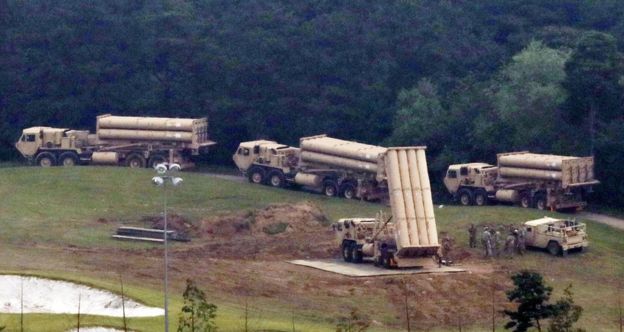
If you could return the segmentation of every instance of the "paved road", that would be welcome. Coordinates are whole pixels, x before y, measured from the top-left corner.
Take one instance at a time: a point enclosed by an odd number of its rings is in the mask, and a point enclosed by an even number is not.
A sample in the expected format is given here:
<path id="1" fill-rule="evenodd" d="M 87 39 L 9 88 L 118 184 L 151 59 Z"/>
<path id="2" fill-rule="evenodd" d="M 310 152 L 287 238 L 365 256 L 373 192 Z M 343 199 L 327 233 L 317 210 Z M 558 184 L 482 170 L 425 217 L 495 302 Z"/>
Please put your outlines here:
<path id="1" fill-rule="evenodd" d="M 624 230 L 624 220 L 618 218 L 590 212 L 580 212 L 577 217 L 590 220 L 595 221 L 599 223 L 605 224 L 618 229 Z"/>

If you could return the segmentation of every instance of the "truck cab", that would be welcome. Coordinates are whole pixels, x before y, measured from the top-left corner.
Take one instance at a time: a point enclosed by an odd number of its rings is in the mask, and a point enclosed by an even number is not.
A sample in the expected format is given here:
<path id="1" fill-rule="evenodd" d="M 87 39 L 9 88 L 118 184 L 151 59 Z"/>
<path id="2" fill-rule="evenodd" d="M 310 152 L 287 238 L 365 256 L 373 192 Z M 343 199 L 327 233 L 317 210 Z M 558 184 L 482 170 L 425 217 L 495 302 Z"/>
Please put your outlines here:
<path id="1" fill-rule="evenodd" d="M 523 229 L 525 236 L 526 245 L 537 248 L 546 249 L 553 255 L 566 255 L 569 250 L 575 249 L 582 250 L 588 246 L 586 227 L 585 223 L 580 223 L 575 220 L 565 219 L 558 219 L 547 217 L 525 222 Z"/>
<path id="2" fill-rule="evenodd" d="M 250 182 L 259 184 L 269 180 L 271 185 L 278 187 L 283 186 L 285 180 L 284 175 L 290 173 L 294 167 L 298 166 L 300 149 L 281 144 L 274 141 L 262 140 L 241 142 L 233 158 L 234 162 L 241 172 L 249 177 Z"/>
<path id="3" fill-rule="evenodd" d="M 465 164 L 458 164 L 450 165 L 443 181 L 448 191 L 460 200 L 463 205 L 471 205 L 473 200 L 478 205 L 482 205 L 486 204 L 487 196 L 495 191 L 494 185 L 496 180 L 498 167 L 485 163 L 469 163 Z"/>

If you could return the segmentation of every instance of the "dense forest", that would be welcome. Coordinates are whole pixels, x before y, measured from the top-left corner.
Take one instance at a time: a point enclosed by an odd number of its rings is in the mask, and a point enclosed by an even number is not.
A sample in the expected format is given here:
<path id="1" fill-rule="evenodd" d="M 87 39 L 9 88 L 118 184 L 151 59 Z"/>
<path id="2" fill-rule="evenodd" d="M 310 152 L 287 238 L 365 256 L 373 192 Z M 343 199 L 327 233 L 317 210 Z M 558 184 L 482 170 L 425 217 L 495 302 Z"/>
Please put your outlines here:
<path id="1" fill-rule="evenodd" d="M 613 0 L 508 0 L 384 1 L 344 0 L 291 1 L 279 0 L 118 0 L 102 1 L 0 0 L 0 159 L 17 159 L 13 144 L 22 128 L 36 124 L 93 130 L 97 114 L 209 117 L 212 138 L 220 144 L 212 153 L 211 163 L 227 163 L 238 141 L 265 137 L 296 146 L 300 136 L 322 133 L 374 144 L 395 145 L 427 145 L 432 178 L 439 179 L 448 162 L 495 161 L 496 152 L 517 150 L 595 156 L 600 184 L 593 198 L 612 205 L 624 203 L 624 119 L 623 94 L 624 2 Z"/>

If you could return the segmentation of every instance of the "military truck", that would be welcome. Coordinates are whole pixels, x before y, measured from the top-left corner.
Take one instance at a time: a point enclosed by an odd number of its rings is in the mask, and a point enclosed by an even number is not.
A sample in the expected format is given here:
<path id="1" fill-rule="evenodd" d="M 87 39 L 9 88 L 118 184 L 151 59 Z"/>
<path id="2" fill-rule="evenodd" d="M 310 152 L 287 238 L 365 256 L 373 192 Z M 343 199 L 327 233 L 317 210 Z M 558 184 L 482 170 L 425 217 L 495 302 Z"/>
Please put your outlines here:
<path id="1" fill-rule="evenodd" d="M 525 236 L 526 245 L 532 247 L 546 249 L 551 255 L 561 255 L 565 256 L 571 250 L 575 249 L 582 251 L 588 247 L 588 243 L 586 229 L 586 225 L 575 220 L 563 219 L 557 219 L 548 217 L 544 217 L 539 219 L 528 221 L 524 223 L 523 229 Z"/>
<path id="2" fill-rule="evenodd" d="M 479 162 L 475 163 L 449 165 L 444 179 L 444 183 L 448 191 L 463 205 L 486 205 L 491 202 L 507 202 L 514 203 L 526 208 L 533 207 L 543 210 L 547 209 L 554 210 L 580 209 L 587 205 L 583 197 L 592 190 L 592 186 L 599 183 L 594 177 L 594 162 L 593 157 L 575 157 L 539 154 L 524 152 L 501 153 L 497 155 L 497 166 Z"/>
<path id="3" fill-rule="evenodd" d="M 167 161 L 181 164 L 183 168 L 192 166 L 191 157 L 208 152 L 206 148 L 217 143 L 208 139 L 208 123 L 206 118 L 192 119 L 119 116 L 105 114 L 97 117 L 96 133 L 92 134 L 86 130 L 74 130 L 65 128 L 35 127 L 24 129 L 21 136 L 15 145 L 18 151 L 28 160 L 42 167 L 60 166 L 73 166 L 79 164 L 123 165 L 134 168 L 149 167 Z"/>
<path id="4" fill-rule="evenodd" d="M 387 181 L 387 189 L 389 193 L 392 218 L 385 218 L 382 214 L 378 214 L 377 218 L 343 218 L 332 224 L 343 259 L 347 262 L 360 263 L 366 258 L 372 259 L 375 264 L 390 268 L 415 267 L 426 267 L 439 262 L 439 249 L 438 238 L 424 148 L 420 147 L 409 147 L 405 148 L 388 148 L 382 158 L 384 163 L 379 164 L 381 172 Z"/>
<path id="5" fill-rule="evenodd" d="M 275 187 L 298 186 L 304 186 L 323 193 L 328 196 L 340 196 L 350 199 L 355 198 L 369 200 L 374 200 L 387 197 L 387 186 L 383 172 L 383 167 L 379 166 L 387 148 L 332 138 L 325 135 L 318 135 L 300 138 L 300 148 L 287 146 L 274 141 L 260 140 L 244 142 L 240 143 L 233 159 L 238 168 L 252 183 L 268 185 Z"/>

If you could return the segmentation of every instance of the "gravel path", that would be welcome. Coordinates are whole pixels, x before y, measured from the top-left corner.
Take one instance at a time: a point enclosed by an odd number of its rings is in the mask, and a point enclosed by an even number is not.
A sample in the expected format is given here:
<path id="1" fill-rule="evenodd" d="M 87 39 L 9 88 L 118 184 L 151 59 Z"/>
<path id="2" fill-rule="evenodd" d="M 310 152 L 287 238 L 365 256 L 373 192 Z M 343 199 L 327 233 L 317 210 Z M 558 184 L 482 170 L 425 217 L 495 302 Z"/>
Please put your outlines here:
<path id="1" fill-rule="evenodd" d="M 600 223 L 605 224 L 618 229 L 624 230 L 624 220 L 618 218 L 600 214 L 588 212 L 581 212 L 577 214 L 581 218 L 591 220 Z"/>

